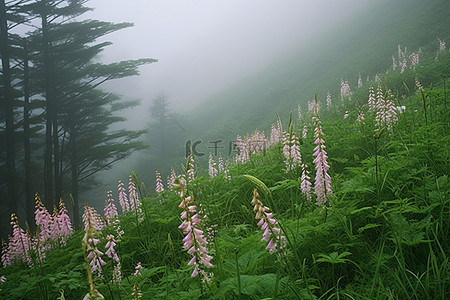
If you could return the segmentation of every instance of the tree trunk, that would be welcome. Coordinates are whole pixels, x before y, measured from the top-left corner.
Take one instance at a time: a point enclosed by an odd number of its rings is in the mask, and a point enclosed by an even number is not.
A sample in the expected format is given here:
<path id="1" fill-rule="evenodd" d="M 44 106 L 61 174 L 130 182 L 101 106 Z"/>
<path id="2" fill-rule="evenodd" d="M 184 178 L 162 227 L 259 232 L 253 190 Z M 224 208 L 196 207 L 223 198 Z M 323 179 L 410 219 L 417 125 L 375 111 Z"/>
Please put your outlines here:
<path id="1" fill-rule="evenodd" d="M 76 137 L 75 130 L 71 130 L 69 140 L 71 175 L 72 196 L 73 200 L 73 220 L 75 229 L 80 227 L 79 199 L 78 187 L 79 181 L 79 175 L 77 169 L 78 165 L 77 154 L 77 150 Z"/>
<path id="2" fill-rule="evenodd" d="M 0 0 L 0 51 L 2 63 L 4 95 L 5 124 L 6 128 L 6 160 L 8 196 L 8 203 L 9 213 L 17 212 L 16 189 L 15 151 L 14 109 L 14 97 L 12 92 L 9 48 L 8 32 L 7 25 L 5 0 Z"/>
<path id="3" fill-rule="evenodd" d="M 45 172 L 45 202 L 48 207 L 53 207 L 54 203 L 53 194 L 53 169 L 52 156 L 53 150 L 52 139 L 53 111 L 53 102 L 51 88 L 51 62 L 49 50 L 48 31 L 48 27 L 46 11 L 46 4 L 44 0 L 41 5 L 44 5 L 43 12 L 41 15 L 42 27 L 43 48 L 44 62 L 45 91 L 46 103 L 46 115 L 45 150 L 44 168 Z"/>
<path id="4" fill-rule="evenodd" d="M 23 121 L 23 132 L 24 154 L 24 167 L 25 179 L 24 183 L 25 187 L 25 196 L 26 210 L 27 220 L 28 224 L 33 231 L 35 229 L 34 210 L 34 201 L 32 185 L 31 164 L 31 158 L 30 135 L 30 123 L 29 119 L 30 115 L 30 100 L 29 77 L 28 52 L 27 46 L 25 45 L 23 50 L 24 60 L 24 76 L 23 80 L 24 96 Z"/>

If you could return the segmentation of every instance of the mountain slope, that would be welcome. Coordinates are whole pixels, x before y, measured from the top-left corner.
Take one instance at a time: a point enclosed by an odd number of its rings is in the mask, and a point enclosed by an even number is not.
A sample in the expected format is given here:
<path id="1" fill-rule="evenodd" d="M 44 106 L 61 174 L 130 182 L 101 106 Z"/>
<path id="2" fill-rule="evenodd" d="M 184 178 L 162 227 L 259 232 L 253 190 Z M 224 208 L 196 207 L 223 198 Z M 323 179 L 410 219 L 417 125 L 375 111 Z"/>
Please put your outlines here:
<path id="1" fill-rule="evenodd" d="M 330 30 L 327 35 L 316 37 L 307 45 L 293 51 L 292 55 L 275 63 L 259 74 L 241 81 L 232 87 L 208 99 L 190 113 L 194 123 L 191 130 L 193 138 L 214 139 L 232 139 L 241 134 L 254 129 L 267 130 L 275 118 L 274 111 L 286 116 L 289 111 L 296 110 L 298 104 L 305 105 L 317 91 L 319 99 L 324 99 L 328 90 L 334 99 L 338 97 L 340 79 L 349 80 L 351 87 L 356 86 L 358 74 L 364 79 L 369 75 L 371 79 L 377 73 L 386 71 L 392 64 L 391 56 L 396 53 L 398 44 L 409 49 L 416 50 L 420 47 L 437 48 L 437 37 L 447 41 L 450 36 L 450 19 L 446 12 L 450 11 L 450 2 L 443 0 L 432 1 L 407 0 L 403 1 L 376 1 L 363 13 L 351 19 L 345 20 L 341 26 Z"/>

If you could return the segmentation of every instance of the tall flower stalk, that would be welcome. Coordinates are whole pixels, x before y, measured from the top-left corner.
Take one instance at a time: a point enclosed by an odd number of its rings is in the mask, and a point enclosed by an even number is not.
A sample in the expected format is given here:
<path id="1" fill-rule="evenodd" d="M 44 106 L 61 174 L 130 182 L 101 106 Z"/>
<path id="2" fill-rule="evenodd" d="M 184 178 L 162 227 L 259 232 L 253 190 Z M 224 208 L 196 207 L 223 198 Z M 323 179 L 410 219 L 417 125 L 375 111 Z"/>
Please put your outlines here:
<path id="1" fill-rule="evenodd" d="M 130 211 L 130 204 L 128 200 L 128 198 L 123 182 L 119 180 L 118 186 L 119 198 L 119 203 L 122 209 L 122 213 L 126 213 L 126 212 Z"/>
<path id="2" fill-rule="evenodd" d="M 90 207 L 85 202 L 85 210 L 83 216 L 85 234 L 82 241 L 84 252 L 85 250 L 85 259 L 88 263 L 87 268 L 88 279 L 90 286 L 90 290 L 88 294 L 82 300 L 95 299 L 104 299 L 103 295 L 100 294 L 96 288 L 94 283 L 93 274 L 97 274 L 97 276 L 102 276 L 102 267 L 106 264 L 102 258 L 103 254 L 97 247 L 100 240 L 96 238 L 97 232 L 101 230 L 104 226 L 103 222 L 99 214 L 95 210 L 94 208 Z"/>
<path id="3" fill-rule="evenodd" d="M 315 182 L 314 191 L 317 197 L 316 202 L 317 205 L 326 205 L 328 198 L 332 195 L 331 184 L 331 178 L 328 172 L 330 167 L 327 161 L 328 158 L 327 153 L 325 150 L 325 142 L 322 136 L 324 136 L 319 118 L 317 115 L 314 119 L 316 127 L 315 128 L 315 139 L 314 143 L 316 144 L 313 155 L 315 158 L 314 160 L 316 173 L 315 178 Z"/>
<path id="4" fill-rule="evenodd" d="M 185 197 L 184 190 L 184 186 L 181 184 L 173 185 L 181 189 L 180 196 L 182 200 L 179 206 L 183 211 L 181 214 L 182 223 L 179 227 L 185 236 L 183 240 L 183 247 L 192 257 L 188 264 L 194 266 L 194 269 L 190 277 L 195 277 L 199 274 L 200 268 L 212 268 L 213 266 L 210 261 L 213 257 L 208 254 L 208 244 L 203 231 L 199 228 L 201 223 L 201 219 L 196 211 L 197 207 L 194 202 L 193 196 Z"/>
<path id="5" fill-rule="evenodd" d="M 155 189 L 157 193 L 160 193 L 164 191 L 164 188 L 160 173 L 157 170 L 156 173 L 156 189 Z"/>
<path id="6" fill-rule="evenodd" d="M 269 208 L 263 205 L 263 203 L 258 199 L 259 195 L 256 188 L 253 194 L 254 194 L 253 198 L 251 202 L 254 206 L 253 210 L 254 210 L 256 214 L 255 219 L 259 220 L 257 224 L 263 232 L 261 241 L 269 242 L 268 243 L 265 249 L 272 253 L 278 252 L 286 247 L 285 237 L 282 233 L 278 223 L 273 217 L 273 213 L 271 213 Z"/>
<path id="7" fill-rule="evenodd" d="M 283 145 L 283 149 L 282 149 L 285 160 L 286 172 L 289 172 L 294 170 L 302 164 L 300 148 L 298 139 L 292 131 L 284 133 L 282 141 Z"/>
<path id="8" fill-rule="evenodd" d="M 142 205 L 140 201 L 137 193 L 135 184 L 131 175 L 129 177 L 129 194 L 130 210 L 131 210 L 135 213 L 136 217 L 138 223 L 140 223 L 144 220 L 143 215 L 142 209 Z"/>

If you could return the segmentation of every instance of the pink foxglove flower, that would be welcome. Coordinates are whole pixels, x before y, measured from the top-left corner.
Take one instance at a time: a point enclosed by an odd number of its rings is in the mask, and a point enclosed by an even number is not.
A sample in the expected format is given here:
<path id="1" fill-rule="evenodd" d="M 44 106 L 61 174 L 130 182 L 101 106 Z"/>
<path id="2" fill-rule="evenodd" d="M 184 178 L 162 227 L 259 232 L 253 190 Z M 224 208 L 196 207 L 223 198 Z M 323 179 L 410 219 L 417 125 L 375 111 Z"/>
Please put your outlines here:
<path id="1" fill-rule="evenodd" d="M 266 149 L 266 146 L 268 142 L 266 139 L 264 132 L 255 131 L 250 137 L 247 141 L 248 148 L 251 154 L 252 153 L 253 154 L 264 153 Z"/>
<path id="2" fill-rule="evenodd" d="M 167 188 L 171 190 L 173 189 L 173 184 L 175 183 L 175 179 L 177 178 L 176 174 L 173 168 L 171 168 L 171 172 L 167 179 Z"/>
<path id="3" fill-rule="evenodd" d="M 280 141 L 281 133 L 275 126 L 272 122 L 271 129 L 270 137 L 269 144 L 269 145 L 273 145 L 277 144 Z"/>
<path id="4" fill-rule="evenodd" d="M 141 276 L 142 275 L 141 270 L 143 268 L 140 261 L 139 263 L 138 261 L 138 263 L 135 268 L 135 273 L 133 275 L 137 277 L 137 276 Z"/>
<path id="5" fill-rule="evenodd" d="M 378 131 L 385 127 L 388 131 L 392 131 L 391 130 L 398 120 L 396 108 L 392 99 L 393 96 L 388 92 L 388 96 L 385 100 L 381 87 L 378 87 L 377 98 L 376 127 L 377 125 Z"/>
<path id="6" fill-rule="evenodd" d="M 199 226 L 201 222 L 200 218 L 196 211 L 196 206 L 194 202 L 193 196 L 185 197 L 184 192 L 184 188 L 181 184 L 181 191 L 180 195 L 182 200 L 179 206 L 183 211 L 181 214 L 182 223 L 179 227 L 185 236 L 183 240 L 183 247 L 192 257 L 188 264 L 194 266 L 194 269 L 190 277 L 195 277 L 199 274 L 199 269 L 203 266 L 207 268 L 213 267 L 210 261 L 213 257 L 208 254 L 208 249 L 207 247 L 208 243 L 202 230 L 200 230 Z"/>
<path id="7" fill-rule="evenodd" d="M 273 213 L 269 213 L 270 209 L 262 204 L 262 203 L 258 198 L 259 196 L 256 188 L 254 191 L 254 196 L 251 203 L 254 205 L 254 210 L 256 213 L 255 219 L 259 220 L 257 225 L 260 226 L 263 233 L 262 241 L 268 242 L 266 248 L 270 253 L 274 253 L 279 251 L 285 248 L 286 246 L 285 236 L 282 235 L 281 230 L 277 221 L 273 217 Z"/>
<path id="8" fill-rule="evenodd" d="M 286 173 L 287 172 L 291 172 L 289 171 L 294 170 L 301 165 L 301 156 L 298 138 L 296 137 L 294 133 L 290 134 L 289 132 L 285 132 L 283 136 L 282 142 L 283 144 L 283 154 L 285 158 Z"/>
<path id="9" fill-rule="evenodd" d="M 118 217 L 117 209 L 115 205 L 114 204 L 114 200 L 112 196 L 112 191 L 108 191 L 107 193 L 108 199 L 107 199 L 104 211 L 104 215 L 107 221 L 109 222 L 113 219 L 117 217 Z"/>
<path id="10" fill-rule="evenodd" d="M 303 164 L 302 167 L 301 186 L 301 190 L 302 192 L 305 196 L 307 200 L 311 201 L 311 184 L 309 175 L 309 171 L 307 169 L 307 165 Z"/>
<path id="11" fill-rule="evenodd" d="M 219 156 L 218 161 L 218 172 L 221 174 L 225 172 L 225 167 L 223 159 L 221 156 Z"/>
<path id="12" fill-rule="evenodd" d="M 326 104 L 328 108 L 331 107 L 332 103 L 332 100 L 331 95 L 328 91 L 326 99 Z"/>
<path id="13" fill-rule="evenodd" d="M 9 265 L 15 260 L 20 260 L 26 263 L 31 266 L 32 264 L 32 259 L 30 255 L 30 252 L 33 248 L 34 243 L 29 233 L 26 232 L 20 227 L 17 216 L 13 213 L 11 216 L 11 225 L 13 229 L 12 236 L 9 237 L 9 242 L 6 248 L 4 247 L 2 251 L 2 264 L 5 266 Z"/>
<path id="14" fill-rule="evenodd" d="M 118 188 L 119 196 L 119 203 L 122 209 L 122 213 L 126 213 L 126 212 L 130 211 L 130 204 L 128 200 L 128 196 L 127 196 L 125 188 L 123 182 L 119 180 Z"/>
<path id="15" fill-rule="evenodd" d="M 136 191 L 136 187 L 131 175 L 129 177 L 129 192 L 130 210 L 134 212 L 136 215 L 137 219 L 139 223 L 143 221 L 142 203 L 141 202 Z"/>
<path id="16" fill-rule="evenodd" d="M 308 130 L 307 125 L 305 124 L 302 131 L 302 138 L 305 139 L 307 138 Z"/>
<path id="17" fill-rule="evenodd" d="M 313 99 L 313 100 L 308 102 L 308 111 L 315 115 L 319 113 L 320 109 L 320 105 L 318 101 L 315 100 L 317 99 Z"/>
<path id="18" fill-rule="evenodd" d="M 364 119 L 365 121 L 364 114 L 363 110 L 359 110 L 358 116 L 356 121 L 361 124 L 365 124 Z"/>
<path id="19" fill-rule="evenodd" d="M 218 175 L 218 171 L 216 167 L 216 163 L 214 161 L 212 157 L 212 154 L 210 154 L 209 157 L 209 170 L 208 172 L 211 179 L 217 176 Z"/>
<path id="20" fill-rule="evenodd" d="M 316 172 L 315 181 L 315 185 L 314 190 L 317 197 L 316 202 L 317 205 L 325 205 L 328 198 L 332 195 L 331 184 L 331 178 L 328 173 L 330 167 L 327 161 L 328 158 L 327 153 L 325 150 L 325 143 L 323 139 L 324 134 L 323 134 L 321 125 L 318 117 L 314 117 L 316 125 L 315 132 L 315 142 L 316 146 L 314 150 L 313 156 L 315 157 L 314 162 L 316 166 L 315 168 Z"/>
<path id="21" fill-rule="evenodd" d="M 397 64 L 394 56 L 392 56 L 393 66 L 393 70 L 396 70 L 397 66 Z"/>
<path id="22" fill-rule="evenodd" d="M 67 213 L 67 210 L 64 203 L 62 199 L 60 199 L 59 206 L 59 208 L 57 212 L 53 218 L 53 231 L 58 232 L 56 239 L 59 239 L 60 244 L 65 245 L 68 237 L 72 234 L 73 230 L 70 218 Z"/>
<path id="23" fill-rule="evenodd" d="M 1 260 L 3 267 L 8 266 L 12 264 L 12 259 L 11 254 L 9 250 L 8 245 L 3 239 L 2 241 L 2 245 Z M 10 239 L 11 241 L 11 238 Z"/>
<path id="24" fill-rule="evenodd" d="M 85 256 L 87 260 L 88 264 L 88 273 L 93 274 L 97 274 L 98 277 L 102 276 L 102 267 L 107 263 L 102 259 L 103 253 L 97 247 L 100 240 L 96 238 L 97 232 L 101 230 L 104 226 L 100 216 L 93 207 L 89 207 L 86 202 L 85 207 L 85 211 L 83 215 L 83 218 L 85 234 L 83 240 L 83 245 L 85 252 Z"/>
<path id="25" fill-rule="evenodd" d="M 195 178 L 194 160 L 194 158 L 192 154 L 189 154 L 187 163 L 186 168 L 187 181 L 188 183 L 193 181 Z"/>
<path id="26" fill-rule="evenodd" d="M 238 163 L 244 163 L 250 160 L 250 149 L 248 149 L 248 143 L 245 141 L 238 135 L 235 142 L 237 151 L 238 151 L 235 158 L 235 162 Z"/>
<path id="27" fill-rule="evenodd" d="M 341 95 L 341 100 L 344 100 L 344 98 L 349 97 L 351 96 L 351 92 L 349 83 L 346 81 L 344 82 L 341 78 L 341 87 L 340 91 Z"/>
<path id="28" fill-rule="evenodd" d="M 110 234 L 106 237 L 108 241 L 105 247 L 107 249 L 106 250 L 105 254 L 110 258 L 113 260 L 113 266 L 114 264 L 113 273 L 113 277 L 112 281 L 116 283 L 120 283 L 121 281 L 121 267 L 120 260 L 117 253 L 114 248 L 120 240 L 116 239 L 115 239 L 114 235 Z"/>
<path id="29" fill-rule="evenodd" d="M 362 86 L 362 79 L 360 74 L 359 74 L 357 86 L 360 87 Z"/>
<path id="30" fill-rule="evenodd" d="M 415 67 L 419 65 L 419 53 L 412 52 L 410 55 L 411 67 L 412 68 L 415 70 Z"/>
<path id="31" fill-rule="evenodd" d="M 164 188 L 160 173 L 157 170 L 156 172 L 156 192 L 159 193 L 163 192 L 164 190 Z"/>
<path id="32" fill-rule="evenodd" d="M 52 234 L 53 228 L 54 227 L 52 215 L 48 211 L 41 201 L 39 196 L 37 193 L 35 197 L 36 204 L 35 209 L 36 207 L 35 214 L 35 221 L 39 231 L 38 238 L 38 245 L 39 249 L 38 250 L 39 254 L 43 254 L 53 246 L 49 242 L 49 240 L 55 238 Z"/>

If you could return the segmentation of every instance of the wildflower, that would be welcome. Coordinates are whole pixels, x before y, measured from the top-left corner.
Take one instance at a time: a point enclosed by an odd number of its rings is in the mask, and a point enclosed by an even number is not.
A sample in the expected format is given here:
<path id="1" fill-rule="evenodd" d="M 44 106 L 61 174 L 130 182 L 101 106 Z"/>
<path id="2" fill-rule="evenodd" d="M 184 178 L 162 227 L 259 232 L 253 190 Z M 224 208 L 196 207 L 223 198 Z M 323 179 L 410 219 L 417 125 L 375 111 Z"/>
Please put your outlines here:
<path id="1" fill-rule="evenodd" d="M 73 230 L 69 216 L 67 214 L 67 210 L 64 203 L 62 199 L 60 199 L 58 213 L 54 219 L 54 224 L 56 224 L 59 229 L 59 234 L 60 244 L 65 245 L 67 238 L 72 234 Z"/>
<path id="2" fill-rule="evenodd" d="M 54 237 L 52 235 L 53 223 L 53 219 L 51 215 L 41 201 L 39 196 L 40 195 L 36 194 L 35 199 L 36 203 L 35 218 L 36 226 L 37 224 L 39 230 L 38 243 L 38 248 L 39 246 L 38 252 L 43 255 L 45 252 L 51 248 L 51 244 L 47 242 Z"/>
<path id="3" fill-rule="evenodd" d="M 0 283 L 2 283 L 6 282 L 6 278 L 3 274 L 0 278 Z"/>
<path id="4" fill-rule="evenodd" d="M 98 290 L 94 288 L 95 289 L 91 290 L 88 294 L 87 293 L 83 299 L 84 300 L 91 300 L 104 299 L 104 297 Z"/>
<path id="5" fill-rule="evenodd" d="M 260 132 L 256 131 L 248 138 L 247 143 L 250 153 L 255 154 L 263 152 L 265 152 L 267 141 L 265 136 L 264 131 Z"/>
<path id="6" fill-rule="evenodd" d="M 270 136 L 269 145 L 273 145 L 279 142 L 280 141 L 281 133 L 275 126 L 272 122 L 271 128 L 271 132 Z"/>
<path id="7" fill-rule="evenodd" d="M 113 272 L 113 282 L 120 283 L 121 279 L 121 266 L 119 258 L 117 253 L 114 248 L 117 244 L 117 242 L 119 242 L 112 234 L 108 234 L 106 238 L 107 238 L 108 241 L 105 247 L 107 249 L 105 253 L 107 256 L 113 260 L 114 267 Z"/>
<path id="8" fill-rule="evenodd" d="M 315 144 L 317 145 L 314 149 L 313 155 L 315 158 L 313 162 L 315 163 L 316 167 L 315 185 L 314 190 L 317 197 L 316 202 L 317 205 L 323 205 L 327 202 L 327 198 L 332 194 L 331 187 L 331 178 L 328 173 L 329 167 L 327 160 L 328 157 L 325 148 L 322 129 L 319 118 L 315 117 L 316 128 L 315 129 Z"/>
<path id="9" fill-rule="evenodd" d="M 141 270 L 143 268 L 140 261 L 139 263 L 138 261 L 138 263 L 135 268 L 135 273 L 133 275 L 137 277 L 137 276 L 141 276 L 142 275 Z"/>
<path id="10" fill-rule="evenodd" d="M 309 171 L 307 170 L 307 166 L 306 164 L 302 164 L 302 168 L 301 185 L 301 189 L 302 193 L 306 196 L 307 200 L 311 201 L 311 184 L 309 175 Z"/>
<path id="11" fill-rule="evenodd" d="M 395 62 L 395 58 L 396 57 L 392 56 L 393 65 L 393 69 L 394 71 L 397 67 L 396 60 Z"/>
<path id="12" fill-rule="evenodd" d="M 192 154 L 189 154 L 186 169 L 187 181 L 188 183 L 193 181 L 195 178 L 194 160 L 194 158 Z"/>
<path id="13" fill-rule="evenodd" d="M 101 218 L 93 207 L 89 207 L 86 202 L 85 207 L 85 211 L 83 215 L 83 218 L 85 234 L 83 240 L 83 245 L 88 263 L 88 273 L 96 273 L 98 277 L 102 276 L 102 268 L 106 263 L 102 258 L 103 253 L 96 247 L 100 241 L 99 239 L 95 238 L 96 232 L 101 230 L 104 226 L 103 221 L 102 223 Z"/>
<path id="14" fill-rule="evenodd" d="M 305 124 L 302 131 L 302 138 L 305 139 L 307 138 L 308 129 L 306 124 Z"/>
<path id="15" fill-rule="evenodd" d="M 7 265 L 8 261 L 11 262 L 15 259 L 21 260 L 29 265 L 33 263 L 29 252 L 32 251 L 33 241 L 29 233 L 26 232 L 20 227 L 17 216 L 13 213 L 11 216 L 11 225 L 13 229 L 12 236 L 9 237 L 9 241 L 7 249 L 7 253 L 3 253 L 2 258 L 2 262 L 5 267 Z"/>
<path id="16" fill-rule="evenodd" d="M 132 294 L 132 298 L 133 296 L 132 300 L 137 300 L 142 298 L 142 294 L 141 290 L 140 290 L 137 282 L 135 282 L 133 287 Z"/>
<path id="17" fill-rule="evenodd" d="M 175 180 L 177 177 L 175 172 L 173 168 L 171 168 L 171 174 L 168 176 L 167 181 L 167 186 L 169 189 L 173 189 L 173 185 L 175 181 Z"/>
<path id="18" fill-rule="evenodd" d="M 130 209 L 135 212 L 138 222 L 142 222 L 143 220 L 142 205 L 136 192 L 136 187 L 131 175 L 129 177 L 129 193 Z"/>
<path id="19" fill-rule="evenodd" d="M 259 196 L 256 188 L 254 191 L 254 196 L 251 202 L 254 206 L 253 210 L 257 213 L 256 214 L 255 219 L 259 220 L 257 224 L 263 232 L 263 236 L 261 240 L 268 242 L 266 249 L 271 253 L 278 252 L 286 247 L 285 236 L 282 235 L 281 230 L 278 226 L 278 222 L 273 218 L 273 213 L 269 213 L 270 209 L 262 204 L 262 203 L 258 198 Z"/>
<path id="20" fill-rule="evenodd" d="M 301 120 L 302 118 L 302 109 L 300 105 L 299 104 L 297 109 L 298 113 L 298 120 Z"/>
<path id="21" fill-rule="evenodd" d="M 320 110 L 320 106 L 319 102 L 315 99 L 309 102 L 308 103 L 308 111 L 312 112 L 314 115 L 318 114 Z"/>
<path id="22" fill-rule="evenodd" d="M 358 82 L 357 84 L 359 88 L 360 87 L 362 86 L 362 79 L 360 74 L 359 73 Z"/>
<path id="23" fill-rule="evenodd" d="M 2 244 L 1 261 L 3 266 L 7 266 L 12 264 L 12 262 L 11 251 L 8 250 L 10 250 L 7 243 L 3 240 L 2 239 Z"/>
<path id="24" fill-rule="evenodd" d="M 104 210 L 104 215 L 107 221 L 117 217 L 118 216 L 117 209 L 113 202 L 114 200 L 112 196 L 112 191 L 108 191 L 107 193 L 108 199 L 106 200 L 106 204 Z"/>
<path id="25" fill-rule="evenodd" d="M 406 70 L 407 66 L 407 62 L 405 57 L 402 62 L 401 70 L 400 73 L 402 73 Z"/>
<path id="26" fill-rule="evenodd" d="M 295 169 L 299 166 L 301 165 L 301 156 L 298 138 L 292 133 L 285 132 L 282 141 L 283 145 L 283 154 L 285 158 L 286 172 L 288 172 Z"/>
<path id="27" fill-rule="evenodd" d="M 329 92 L 327 93 L 326 104 L 328 108 L 332 105 L 332 100 L 331 95 Z"/>
<path id="28" fill-rule="evenodd" d="M 247 143 L 238 135 L 236 139 L 236 147 L 238 152 L 235 158 L 235 162 L 238 163 L 244 163 L 250 160 L 250 155 Z"/>
<path id="29" fill-rule="evenodd" d="M 439 39 L 439 51 L 445 51 L 446 49 L 446 45 L 445 41 L 443 41 Z"/>
<path id="30" fill-rule="evenodd" d="M 218 171 L 216 167 L 216 163 L 214 161 L 212 157 L 212 154 L 210 154 L 209 157 L 209 174 L 210 178 L 213 178 L 217 176 L 218 175 Z"/>
<path id="31" fill-rule="evenodd" d="M 344 100 L 345 97 L 350 97 L 351 95 L 350 85 L 349 85 L 348 81 L 346 81 L 344 82 L 341 78 L 341 91 L 340 89 L 341 96 L 341 100 Z"/>
<path id="32" fill-rule="evenodd" d="M 219 156 L 218 161 L 218 173 L 225 173 L 225 167 L 223 159 L 221 156 Z"/>
<path id="33" fill-rule="evenodd" d="M 118 188 L 119 194 L 119 203 L 122 209 L 122 213 L 124 213 L 130 211 L 130 206 L 126 192 L 126 191 L 122 182 L 119 180 Z"/>
<path id="34" fill-rule="evenodd" d="M 377 94 L 377 100 L 376 125 L 379 130 L 384 127 L 389 131 L 391 130 L 394 124 L 398 121 L 396 109 L 393 102 L 392 98 L 393 96 L 388 92 L 388 96 L 385 100 L 383 94 L 381 87 L 379 87 Z"/>
<path id="35" fill-rule="evenodd" d="M 412 68 L 415 70 L 415 68 L 418 64 L 419 66 L 419 53 L 414 53 L 413 51 L 410 55 L 411 67 Z"/>
<path id="36" fill-rule="evenodd" d="M 348 110 L 347 110 L 344 115 L 344 119 L 348 118 L 349 114 Z"/>
<path id="37" fill-rule="evenodd" d="M 156 192 L 159 193 L 163 192 L 164 190 L 163 184 L 160 173 L 157 170 L 156 172 Z"/>
<path id="38" fill-rule="evenodd" d="M 203 231 L 198 228 L 201 221 L 198 214 L 196 212 L 196 206 L 194 202 L 193 196 L 185 197 L 183 186 L 181 186 L 181 191 L 180 195 L 182 200 L 179 206 L 183 211 L 181 214 L 182 223 L 178 228 L 182 230 L 185 235 L 183 242 L 183 248 L 186 249 L 188 254 L 193 255 L 188 265 L 194 265 L 194 269 L 190 277 L 195 277 L 198 276 L 200 264 L 207 268 L 214 267 L 209 261 L 213 258 L 208 253 L 207 247 L 208 243 L 204 235 Z"/>
<path id="39" fill-rule="evenodd" d="M 364 114 L 363 110 L 359 110 L 358 116 L 357 118 L 357 122 L 363 124 L 365 124 L 364 119 L 365 121 Z"/>

